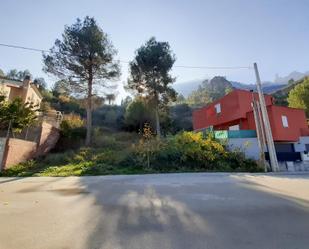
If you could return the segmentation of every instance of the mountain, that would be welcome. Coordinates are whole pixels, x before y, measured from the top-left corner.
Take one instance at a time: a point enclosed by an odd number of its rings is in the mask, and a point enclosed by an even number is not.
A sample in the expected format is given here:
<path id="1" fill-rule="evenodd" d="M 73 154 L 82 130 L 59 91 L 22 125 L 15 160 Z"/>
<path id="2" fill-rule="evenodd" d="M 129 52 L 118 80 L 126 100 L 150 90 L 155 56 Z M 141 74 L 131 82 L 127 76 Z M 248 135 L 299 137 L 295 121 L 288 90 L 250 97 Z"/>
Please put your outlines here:
<path id="1" fill-rule="evenodd" d="M 282 88 L 278 90 L 273 93 L 272 94 L 273 98 L 274 96 L 275 102 L 276 104 L 284 106 L 288 106 L 288 102 L 287 99 L 291 90 L 295 88 L 295 86 L 296 86 L 304 81 L 308 76 L 306 76 L 302 78 L 289 84 Z"/>
<path id="2" fill-rule="evenodd" d="M 197 90 L 204 80 L 194 80 L 190 81 L 179 83 L 174 84 L 174 89 L 185 97 L 187 98 L 192 92 Z M 276 83 L 270 82 L 264 82 L 262 86 L 264 94 L 265 93 L 270 94 L 279 90 L 285 87 L 287 85 L 285 84 Z M 247 84 L 239 82 L 233 81 L 229 81 L 231 84 L 233 88 L 247 90 L 256 90 L 256 85 L 252 84 Z"/>
<path id="3" fill-rule="evenodd" d="M 192 91 L 190 95 L 188 96 L 186 101 L 189 105 L 197 107 L 199 107 L 212 102 L 222 97 L 228 93 L 229 92 L 233 90 L 233 87 L 231 83 L 224 77 L 220 76 L 216 76 L 210 80 L 205 80 L 200 84 L 196 90 Z"/>
<path id="4" fill-rule="evenodd" d="M 196 79 L 198 80 L 193 80 L 180 83 L 175 83 L 173 86 L 176 91 L 181 94 L 185 97 L 188 97 L 193 91 L 197 90 L 199 85 L 202 84 L 203 80 L 200 80 Z"/>
<path id="5" fill-rule="evenodd" d="M 288 84 L 291 79 L 295 81 L 298 81 L 302 79 L 306 76 L 309 76 L 309 71 L 303 73 L 296 71 L 291 72 L 289 75 L 282 77 L 281 77 L 278 75 L 276 75 L 274 82 L 275 83 L 279 83 Z"/>
<path id="6" fill-rule="evenodd" d="M 263 82 L 262 85 L 263 92 L 267 94 L 270 94 L 285 87 L 287 85 L 285 84 L 276 83 L 268 82 Z M 252 84 L 246 84 L 238 82 L 232 81 L 230 81 L 233 87 L 237 89 L 250 90 L 256 90 L 256 85 Z"/>
<path id="7" fill-rule="evenodd" d="M 203 84 L 203 89 L 208 95 L 210 102 L 211 102 L 224 96 L 229 92 L 231 92 L 234 88 L 230 81 L 228 81 L 225 77 L 219 76 L 215 76 L 215 77 L 208 81 L 209 80 L 204 81 Z"/>

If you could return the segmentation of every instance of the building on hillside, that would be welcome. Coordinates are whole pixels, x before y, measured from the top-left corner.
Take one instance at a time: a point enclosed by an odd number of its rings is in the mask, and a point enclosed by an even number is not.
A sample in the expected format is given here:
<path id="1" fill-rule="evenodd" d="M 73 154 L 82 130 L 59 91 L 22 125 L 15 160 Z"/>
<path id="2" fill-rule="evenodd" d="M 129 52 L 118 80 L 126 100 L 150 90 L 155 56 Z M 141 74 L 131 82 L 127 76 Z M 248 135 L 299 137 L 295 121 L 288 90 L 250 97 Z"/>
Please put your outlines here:
<path id="1" fill-rule="evenodd" d="M 22 131 L 13 134 L 13 130 L 12 127 L 4 130 L 0 130 L 0 171 L 10 167 L 21 162 L 47 154 L 56 144 L 60 136 L 59 125 L 62 119 L 62 113 L 52 109 L 51 111 L 42 113 L 37 110 L 37 122 L 32 126 L 24 128 Z M 8 101 L 11 101 L 18 97 L 22 99 L 23 103 L 32 103 L 35 105 L 35 109 L 39 108 L 43 98 L 37 86 L 27 77 L 22 81 L 14 80 L 0 76 L 0 95 L 4 95 Z"/>
<path id="2" fill-rule="evenodd" d="M 41 102 L 43 98 L 38 88 L 34 83 L 30 81 L 30 77 L 25 77 L 24 81 L 14 80 L 10 79 L 2 76 L 0 76 L 0 94 L 6 96 L 7 100 L 12 100 L 18 97 L 22 99 L 24 103 L 32 103 L 37 106 L 35 108 L 40 107 Z"/>
<path id="3" fill-rule="evenodd" d="M 218 100 L 202 108 L 198 109 L 193 112 L 193 127 L 195 131 L 202 131 L 206 129 L 211 129 L 215 131 L 225 131 L 226 136 L 239 139 L 234 141 L 238 144 L 240 139 L 251 139 L 257 149 L 256 133 L 256 129 L 252 105 L 253 99 L 258 100 L 258 94 L 244 90 L 235 90 Z M 274 105 L 273 97 L 269 95 L 264 95 L 273 136 L 277 153 L 284 152 L 297 152 L 297 150 L 302 153 L 305 158 L 309 147 L 309 130 L 304 110 Z M 253 150 L 251 151 L 252 157 L 257 158 L 259 153 Z M 222 132 L 217 134 L 223 134 Z M 303 143 L 303 146 L 299 145 Z"/>

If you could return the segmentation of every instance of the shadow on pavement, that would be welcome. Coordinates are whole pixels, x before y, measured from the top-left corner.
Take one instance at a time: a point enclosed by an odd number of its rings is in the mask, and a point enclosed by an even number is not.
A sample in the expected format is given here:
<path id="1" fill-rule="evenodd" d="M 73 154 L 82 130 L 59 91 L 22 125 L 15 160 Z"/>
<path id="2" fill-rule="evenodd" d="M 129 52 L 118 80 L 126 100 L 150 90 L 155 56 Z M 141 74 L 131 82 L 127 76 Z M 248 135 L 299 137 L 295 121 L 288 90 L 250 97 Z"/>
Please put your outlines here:
<path id="1" fill-rule="evenodd" d="M 298 198 L 286 197 L 275 193 L 265 192 L 258 188 L 258 184 L 245 182 L 238 180 L 229 181 L 220 183 L 220 180 L 208 183 L 205 176 L 205 183 L 188 183 L 184 180 L 181 185 L 159 184 L 155 185 L 149 184 L 136 184 L 130 180 L 135 177 L 121 178 L 97 178 L 85 177 L 80 179 L 81 186 L 94 197 L 94 202 L 97 212 L 89 214 L 89 222 L 93 222 L 94 226 L 88 237 L 84 248 L 97 249 L 106 249 L 111 248 L 115 249 L 144 248 L 150 249 L 165 248 L 202 248 L 233 248 L 237 249 L 254 248 L 307 248 L 309 241 L 307 234 L 309 227 L 308 210 L 300 207 Z M 227 178 L 230 176 L 218 176 Z"/>

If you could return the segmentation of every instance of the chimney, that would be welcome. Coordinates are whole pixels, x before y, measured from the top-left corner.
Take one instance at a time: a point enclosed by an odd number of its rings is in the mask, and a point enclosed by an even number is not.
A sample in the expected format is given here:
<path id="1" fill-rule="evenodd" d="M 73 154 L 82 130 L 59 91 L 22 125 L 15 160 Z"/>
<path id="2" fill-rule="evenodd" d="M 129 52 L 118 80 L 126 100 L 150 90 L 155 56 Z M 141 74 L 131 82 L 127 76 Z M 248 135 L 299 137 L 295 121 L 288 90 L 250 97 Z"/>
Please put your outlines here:
<path id="1" fill-rule="evenodd" d="M 23 81 L 23 87 L 25 88 L 29 88 L 30 84 L 30 76 L 28 75 L 26 75 Z"/>
<path id="2" fill-rule="evenodd" d="M 23 81 L 23 94 L 22 98 L 25 104 L 27 101 L 28 90 L 30 87 L 30 76 L 28 75 L 26 75 Z"/>

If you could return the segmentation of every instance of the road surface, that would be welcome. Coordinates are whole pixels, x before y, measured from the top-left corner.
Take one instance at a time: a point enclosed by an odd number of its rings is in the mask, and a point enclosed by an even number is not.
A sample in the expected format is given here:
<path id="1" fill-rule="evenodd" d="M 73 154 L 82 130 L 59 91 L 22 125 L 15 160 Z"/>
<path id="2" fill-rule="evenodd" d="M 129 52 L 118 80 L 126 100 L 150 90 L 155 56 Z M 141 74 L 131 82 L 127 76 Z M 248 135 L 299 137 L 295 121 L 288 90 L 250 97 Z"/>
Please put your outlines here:
<path id="1" fill-rule="evenodd" d="M 0 178 L 0 249 L 7 249 L 154 249 L 246 249 L 250 248 L 263 249 L 309 249 L 309 175 L 284 175 L 204 173 L 196 174 L 189 174 L 169 174 L 130 176 L 63 177 Z"/>

